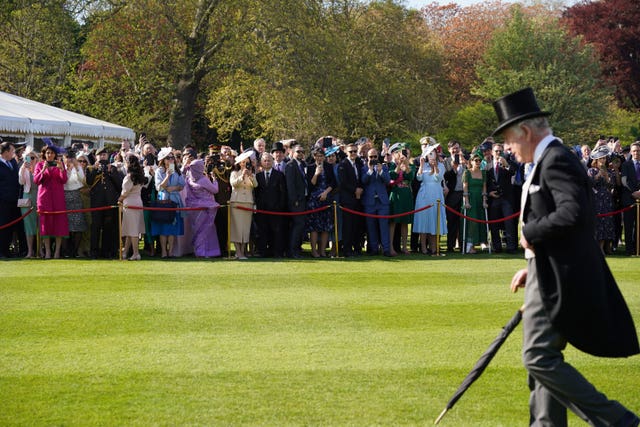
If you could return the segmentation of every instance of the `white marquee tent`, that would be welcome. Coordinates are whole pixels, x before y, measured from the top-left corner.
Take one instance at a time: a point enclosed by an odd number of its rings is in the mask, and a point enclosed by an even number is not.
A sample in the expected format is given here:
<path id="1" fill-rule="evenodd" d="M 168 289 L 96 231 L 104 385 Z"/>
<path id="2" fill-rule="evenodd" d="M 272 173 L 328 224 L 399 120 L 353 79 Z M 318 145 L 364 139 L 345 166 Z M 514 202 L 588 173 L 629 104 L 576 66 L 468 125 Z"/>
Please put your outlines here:
<path id="1" fill-rule="evenodd" d="M 134 130 L 128 128 L 37 102 L 0 91 L 0 134 L 24 136 L 26 143 L 33 146 L 34 136 L 64 138 L 64 146 L 70 146 L 72 139 L 89 140 L 96 141 L 100 147 L 109 141 L 118 142 L 125 138 L 133 142 L 135 138 Z"/>

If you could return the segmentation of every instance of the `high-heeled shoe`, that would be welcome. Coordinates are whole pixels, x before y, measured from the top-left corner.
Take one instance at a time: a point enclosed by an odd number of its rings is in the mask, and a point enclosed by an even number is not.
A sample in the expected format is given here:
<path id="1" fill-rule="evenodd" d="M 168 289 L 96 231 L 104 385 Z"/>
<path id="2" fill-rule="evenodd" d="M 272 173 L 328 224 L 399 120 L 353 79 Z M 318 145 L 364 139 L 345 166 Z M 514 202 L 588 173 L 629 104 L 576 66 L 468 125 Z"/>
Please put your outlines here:
<path id="1" fill-rule="evenodd" d="M 137 255 L 132 255 L 129 259 L 129 261 L 136 261 L 141 260 L 141 255 L 139 254 Z"/>

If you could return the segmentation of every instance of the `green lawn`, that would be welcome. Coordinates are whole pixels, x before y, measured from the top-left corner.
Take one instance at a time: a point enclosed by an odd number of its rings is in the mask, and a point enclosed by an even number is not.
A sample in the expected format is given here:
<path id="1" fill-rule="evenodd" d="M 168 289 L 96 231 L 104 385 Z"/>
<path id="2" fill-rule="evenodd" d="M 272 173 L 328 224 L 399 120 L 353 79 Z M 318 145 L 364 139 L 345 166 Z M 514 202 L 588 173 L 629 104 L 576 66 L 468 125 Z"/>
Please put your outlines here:
<path id="1" fill-rule="evenodd" d="M 525 264 L 518 256 L 486 255 L 466 256 L 455 255 L 439 259 L 415 255 L 390 259 L 275 261 L 196 261 L 192 260 L 124 262 L 112 261 L 28 260 L 0 262 L 0 425 L 431 425 L 471 367 L 522 302 L 523 293 L 511 294 L 507 289 L 512 273 Z M 443 426 L 503 426 L 526 425 L 528 419 L 526 375 L 520 361 L 521 327 L 510 337 L 480 380 L 476 382 L 442 421 Z M 566 358 L 607 394 L 640 413 L 640 357 L 618 360 L 591 357 L 569 348 Z M 637 321 L 640 325 L 640 259 L 613 257 L 608 259 Z M 570 417 L 571 426 L 583 425 L 575 416 Z"/>

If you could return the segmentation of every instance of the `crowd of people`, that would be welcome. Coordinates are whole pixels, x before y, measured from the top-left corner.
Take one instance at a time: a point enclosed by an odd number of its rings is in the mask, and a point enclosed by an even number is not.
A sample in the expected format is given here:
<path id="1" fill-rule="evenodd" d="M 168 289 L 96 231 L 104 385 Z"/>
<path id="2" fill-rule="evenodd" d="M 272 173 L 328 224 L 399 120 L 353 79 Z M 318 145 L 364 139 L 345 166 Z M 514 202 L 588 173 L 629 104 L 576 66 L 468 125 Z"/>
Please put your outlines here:
<path id="1" fill-rule="evenodd" d="M 390 257 L 419 253 L 435 256 L 443 255 L 439 240 L 446 235 L 446 251 L 472 254 L 482 250 L 513 253 L 518 250 L 518 218 L 522 186 L 530 166 L 518 163 L 513 155 L 490 137 L 467 152 L 453 139 L 444 147 L 428 136 L 420 140 L 420 152 L 412 152 L 410 144 L 385 140 L 378 146 L 366 136 L 348 144 L 332 136 L 322 137 L 307 147 L 293 140 L 275 141 L 268 151 L 265 139 L 257 138 L 251 148 L 237 152 L 228 146 L 213 144 L 203 153 L 188 145 L 182 151 L 168 147 L 156 148 L 142 133 L 136 145 L 124 140 L 120 147 L 91 149 L 87 144 L 74 143 L 71 147 L 58 147 L 47 139 L 39 153 L 24 144 L 3 142 L 0 169 L 0 227 L 26 215 L 22 220 L 0 230 L 0 257 L 76 257 L 141 259 L 140 245 L 145 256 L 171 258 L 189 255 L 206 258 L 234 255 L 240 261 L 249 257 L 302 258 L 302 244 L 309 241 L 311 257 L 382 255 Z M 640 197 L 640 141 L 623 148 L 618 139 L 601 137 L 593 147 L 586 145 L 574 147 L 592 183 L 596 213 L 606 214 L 634 204 Z M 596 237 L 605 253 L 616 252 L 619 242 L 626 241 L 626 254 L 635 254 L 635 209 L 616 215 L 597 217 Z M 118 217 L 117 203 L 122 205 L 122 218 Z M 334 216 L 333 202 L 340 207 Z M 36 247 L 38 233 L 42 245 Z"/>

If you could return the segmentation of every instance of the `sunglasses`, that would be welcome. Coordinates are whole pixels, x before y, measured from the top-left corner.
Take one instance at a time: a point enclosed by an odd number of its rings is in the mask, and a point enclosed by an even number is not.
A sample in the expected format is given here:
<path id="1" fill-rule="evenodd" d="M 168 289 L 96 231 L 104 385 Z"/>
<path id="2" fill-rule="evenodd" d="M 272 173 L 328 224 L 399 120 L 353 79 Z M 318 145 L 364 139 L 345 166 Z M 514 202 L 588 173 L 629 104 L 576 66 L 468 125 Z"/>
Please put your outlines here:
<path id="1" fill-rule="evenodd" d="M 369 159 L 376 159 L 379 157 L 377 156 L 368 156 Z"/>
<path id="2" fill-rule="evenodd" d="M 304 151 L 302 150 L 296 150 L 295 153 L 297 153 L 304 154 Z"/>
<path id="3" fill-rule="evenodd" d="M 79 163 L 88 163 L 87 160 L 78 160 Z"/>
<path id="4" fill-rule="evenodd" d="M 481 159 L 475 159 L 472 161 L 477 162 L 481 162 Z"/>
<path id="5" fill-rule="evenodd" d="M 357 153 L 357 150 L 348 150 L 348 153 Z"/>
<path id="6" fill-rule="evenodd" d="M 173 156 L 167 156 L 166 159 L 171 160 L 175 160 L 175 157 Z"/>

